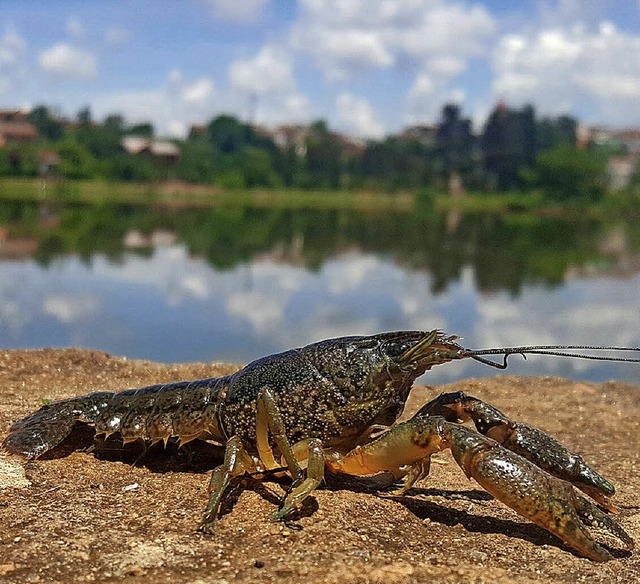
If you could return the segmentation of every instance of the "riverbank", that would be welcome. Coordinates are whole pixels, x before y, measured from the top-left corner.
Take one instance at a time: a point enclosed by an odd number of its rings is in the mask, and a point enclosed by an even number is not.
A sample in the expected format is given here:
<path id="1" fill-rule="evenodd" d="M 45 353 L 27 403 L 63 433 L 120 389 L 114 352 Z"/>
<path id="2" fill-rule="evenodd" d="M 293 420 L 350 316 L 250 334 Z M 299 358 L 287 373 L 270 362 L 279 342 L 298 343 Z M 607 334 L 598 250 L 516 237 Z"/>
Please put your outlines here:
<path id="1" fill-rule="evenodd" d="M 550 202 L 539 191 L 496 193 L 470 193 L 456 197 L 430 190 L 389 192 L 363 191 L 316 191 L 276 189 L 226 190 L 212 185 L 192 184 L 176 181 L 149 183 L 110 182 L 97 180 L 75 181 L 70 180 L 14 178 L 0 178 L 0 200 L 35 202 L 79 203 L 101 205 L 108 204 L 151 205 L 169 208 L 197 208 L 242 207 L 282 209 L 354 210 L 372 212 L 423 213 L 443 212 L 480 213 L 513 213 L 552 216 L 583 216 L 599 217 L 619 214 L 640 213 L 640 201 L 637 195 L 622 193 L 611 194 L 599 202 L 582 201 Z"/>
<path id="2" fill-rule="evenodd" d="M 563 583 L 586 581 L 595 584 L 635 581 L 640 570 L 640 553 L 614 549 L 615 560 L 599 565 L 575 555 L 556 538 L 526 521 L 487 495 L 474 481 L 469 482 L 447 452 L 438 455 L 430 476 L 403 497 L 356 492 L 338 484 L 319 489 L 301 518 L 287 525 L 267 521 L 284 489 L 277 483 L 251 483 L 223 515 L 215 538 L 195 532 L 207 498 L 208 471 L 218 462 L 196 449 L 168 450 L 156 447 L 134 465 L 141 452 L 133 450 L 124 456 L 113 450 L 96 455 L 78 451 L 60 459 L 25 462 L 0 456 L 0 576 L 8 582 L 116 582 L 135 577 L 160 583 L 203 582 L 300 582 L 353 584 L 363 582 L 378 584 L 426 582 Z M 640 456 L 635 439 L 640 431 L 640 386 L 618 383 L 590 384 L 549 377 L 529 378 L 502 376 L 491 379 L 467 381 L 435 388 L 415 387 L 406 411 L 412 413 L 437 392 L 462 389 L 492 403 L 516 418 L 544 428 L 582 455 L 616 485 L 620 524 L 638 541 L 640 537 L 640 494 L 637 477 Z M 111 357 L 99 351 L 71 350 L 0 351 L 0 436 L 5 436 L 11 423 L 38 408 L 45 399 L 60 399 L 93 391 L 116 390 L 159 382 L 224 374 L 235 369 L 231 365 L 194 363 L 168 365 Z"/>
<path id="3" fill-rule="evenodd" d="M 251 190 L 225 190 L 214 186 L 200 185 L 171 181 L 146 184 L 98 181 L 64 181 L 33 179 L 12 179 L 2 178 L 0 182 L 0 199 L 69 203 L 74 202 L 89 204 L 125 204 L 146 206 L 150 205 L 173 208 L 197 208 L 236 207 L 243 206 L 257 208 L 290 209 L 346 209 L 378 211 L 411 212 L 414 208 L 414 194 L 405 192 L 389 194 L 364 191 L 358 192 L 343 191 Z"/>

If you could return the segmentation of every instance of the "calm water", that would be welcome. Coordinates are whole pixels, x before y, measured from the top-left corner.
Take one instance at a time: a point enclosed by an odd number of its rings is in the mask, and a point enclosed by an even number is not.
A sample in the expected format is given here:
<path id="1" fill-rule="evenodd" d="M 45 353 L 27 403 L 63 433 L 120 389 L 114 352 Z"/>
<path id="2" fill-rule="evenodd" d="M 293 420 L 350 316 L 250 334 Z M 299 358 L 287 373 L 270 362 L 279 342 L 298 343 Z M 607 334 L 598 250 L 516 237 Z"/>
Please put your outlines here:
<path id="1" fill-rule="evenodd" d="M 131 207 L 41 207 L 2 203 L 0 220 L 10 234 L 0 246 L 0 347 L 19 348 L 77 346 L 104 350 L 113 354 L 162 361 L 227 361 L 243 363 L 260 356 L 327 337 L 399 329 L 441 329 L 463 336 L 466 347 L 533 344 L 578 343 L 640 345 L 640 233 L 635 221 L 617 222 L 541 220 L 516 215 L 459 217 L 424 214 L 381 215 L 341 211 L 314 212 L 244 209 L 190 210 L 170 213 Z M 587 380 L 620 379 L 639 382 L 640 365 L 601 363 L 533 356 L 526 363 L 513 356 L 508 372 L 522 374 L 552 374 Z M 435 368 L 423 381 L 437 383 L 469 376 L 494 375 L 496 371 L 470 361 Z"/>

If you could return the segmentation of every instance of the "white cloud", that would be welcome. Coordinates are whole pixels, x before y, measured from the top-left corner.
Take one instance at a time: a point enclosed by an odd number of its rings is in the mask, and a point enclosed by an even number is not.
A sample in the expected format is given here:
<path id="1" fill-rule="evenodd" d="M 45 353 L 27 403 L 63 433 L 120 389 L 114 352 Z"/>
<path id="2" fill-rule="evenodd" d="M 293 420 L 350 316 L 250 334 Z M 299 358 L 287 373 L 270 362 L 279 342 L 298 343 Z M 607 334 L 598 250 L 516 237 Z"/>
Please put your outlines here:
<path id="1" fill-rule="evenodd" d="M 339 95 L 336 101 L 338 121 L 340 127 L 349 133 L 359 137 L 374 138 L 381 138 L 384 132 L 384 128 L 368 100 L 356 97 L 349 93 L 344 92 Z"/>
<path id="2" fill-rule="evenodd" d="M 407 110 L 406 123 L 434 123 L 440 116 L 443 105 L 447 103 L 464 104 L 466 96 L 464 89 L 449 86 L 446 78 L 433 73 L 421 72 L 416 78 L 407 96 Z"/>
<path id="3" fill-rule="evenodd" d="M 284 51 L 268 46 L 264 46 L 253 59 L 239 60 L 232 63 L 229 68 L 229 79 L 232 87 L 246 92 L 258 94 L 283 93 L 294 89 L 295 85 L 293 74 L 293 64 L 289 55 Z"/>
<path id="4" fill-rule="evenodd" d="M 0 71 L 4 68 L 8 66 L 16 65 L 24 54 L 27 46 L 23 38 L 16 32 L 10 29 L 5 31 L 4 35 L 0 39 Z"/>
<path id="5" fill-rule="evenodd" d="M 189 85 L 186 85 L 182 90 L 181 94 L 182 98 L 185 102 L 196 106 L 203 107 L 210 103 L 214 93 L 214 84 L 210 79 L 202 78 Z"/>
<path id="6" fill-rule="evenodd" d="M 263 11 L 269 0 L 207 0 L 207 2 L 212 8 L 215 16 L 221 19 L 241 24 L 249 24 L 255 22 L 260 19 Z"/>
<path id="7" fill-rule="evenodd" d="M 481 55 L 486 52 L 486 42 L 496 31 L 497 26 L 492 16 L 484 7 L 477 5 L 469 8 L 465 4 L 429 2 L 430 6 L 425 8 L 421 17 L 416 18 L 413 26 L 404 31 L 398 31 L 398 45 L 409 54 L 419 59 L 424 57 L 428 59 L 434 55 L 462 58 Z"/>
<path id="8" fill-rule="evenodd" d="M 0 37 L 0 95 L 7 93 L 15 87 L 17 81 L 24 73 L 22 70 L 24 58 L 27 51 L 27 43 L 17 32 L 11 29 L 6 29 L 2 37 Z"/>
<path id="9" fill-rule="evenodd" d="M 312 106 L 309 98 L 305 95 L 296 91 L 281 95 L 277 94 L 267 95 L 260 97 L 256 104 L 255 121 L 268 126 L 275 126 L 280 124 L 303 123 L 308 122 L 311 117 Z"/>
<path id="10" fill-rule="evenodd" d="M 231 63 L 228 74 L 230 87 L 227 100 L 231 107 L 228 111 L 236 112 L 244 105 L 245 110 L 239 113 L 245 113 L 251 98 L 255 98 L 256 119 L 259 123 L 271 125 L 286 123 L 308 121 L 310 113 L 310 103 L 308 98 L 297 90 L 294 77 L 293 62 L 291 55 L 281 47 L 266 45 L 259 50 L 254 58 L 238 60 Z"/>
<path id="11" fill-rule="evenodd" d="M 455 76 L 464 70 L 466 59 L 487 53 L 486 44 L 496 30 L 496 22 L 483 6 L 469 6 L 460 2 L 446 2 L 442 0 L 409 0 L 403 3 L 377 0 L 302 0 L 302 15 L 292 29 L 291 42 L 296 49 L 308 53 L 330 79 L 346 79 L 360 72 L 391 67 L 398 64 L 420 68 L 432 66 L 435 71 L 450 77 Z"/>
<path id="12" fill-rule="evenodd" d="M 80 19 L 75 16 L 71 16 L 67 21 L 66 28 L 67 32 L 73 37 L 77 39 L 84 39 L 86 35 L 86 30 Z"/>
<path id="13" fill-rule="evenodd" d="M 409 97 L 410 102 L 426 101 L 432 99 L 435 89 L 435 85 L 433 79 L 427 74 L 423 72 L 417 76 L 410 90 Z"/>
<path id="14" fill-rule="evenodd" d="M 284 113 L 287 117 L 284 119 L 295 121 L 299 121 L 307 119 L 310 113 L 311 105 L 310 101 L 307 96 L 300 93 L 292 93 L 285 97 L 283 101 L 284 107 Z"/>
<path id="15" fill-rule="evenodd" d="M 106 42 L 112 45 L 121 45 L 126 43 L 129 39 L 131 35 L 129 30 L 122 27 L 114 26 L 107 29 L 105 35 Z"/>
<path id="16" fill-rule="evenodd" d="M 590 31 L 581 26 L 573 26 L 565 28 L 542 29 L 532 34 L 514 34 L 503 37 L 496 49 L 493 60 L 495 70 L 494 95 L 516 104 L 530 102 L 546 113 L 556 113 L 562 108 L 578 112 L 588 103 L 594 111 L 591 115 L 597 120 L 606 119 L 608 123 L 628 124 L 638 122 L 637 104 L 640 99 L 640 36 L 618 31 L 613 24 L 605 21 L 600 24 L 598 30 Z"/>
<path id="17" fill-rule="evenodd" d="M 75 293 L 70 295 L 64 294 L 53 294 L 44 298 L 43 312 L 54 317 L 63 322 L 67 323 L 81 321 L 93 316 L 97 312 L 98 306 L 98 299 L 95 295 Z"/>
<path id="18" fill-rule="evenodd" d="M 175 68 L 169 74 L 165 83 L 160 87 L 143 91 L 122 92 L 96 98 L 93 103 L 93 110 L 98 119 L 112 112 L 121 112 L 128 122 L 136 123 L 151 121 L 159 135 L 184 137 L 191 123 L 201 122 L 211 117 L 219 104 L 214 102 L 216 91 L 212 80 L 204 77 L 189 83 L 184 80 L 181 72 Z"/>
<path id="19" fill-rule="evenodd" d="M 426 69 L 436 75 L 443 78 L 453 78 L 463 72 L 466 67 L 465 61 L 461 58 L 448 55 L 440 55 L 426 61 Z"/>
<path id="20" fill-rule="evenodd" d="M 98 67 L 96 58 L 90 52 L 65 43 L 60 43 L 48 49 L 40 52 L 38 60 L 41 70 L 53 76 L 84 79 L 95 79 L 98 75 Z"/>
<path id="21" fill-rule="evenodd" d="M 318 27 L 309 31 L 303 31 L 299 33 L 294 41 L 297 47 L 310 52 L 314 57 L 319 67 L 332 79 L 346 79 L 354 73 L 372 68 L 387 68 L 394 64 L 394 58 L 384 43 L 375 32 L 356 30 L 343 30 Z"/>
<path id="22" fill-rule="evenodd" d="M 151 121 L 160 136 L 184 137 L 187 133 L 190 125 L 196 123 L 203 123 L 222 113 L 229 113 L 241 117 L 246 116 L 248 100 L 247 95 L 235 89 L 218 88 L 212 79 L 205 77 L 193 80 L 185 80 L 181 71 L 176 69 L 170 72 L 162 85 L 145 90 L 114 93 L 101 96 L 93 99 L 92 110 L 98 120 L 113 112 L 121 112 L 127 121 L 133 123 Z M 307 97 L 294 90 L 281 93 L 272 93 L 261 95 L 257 105 L 258 121 L 264 124 L 273 125 L 292 121 L 300 122 L 309 120 L 310 103 Z"/>

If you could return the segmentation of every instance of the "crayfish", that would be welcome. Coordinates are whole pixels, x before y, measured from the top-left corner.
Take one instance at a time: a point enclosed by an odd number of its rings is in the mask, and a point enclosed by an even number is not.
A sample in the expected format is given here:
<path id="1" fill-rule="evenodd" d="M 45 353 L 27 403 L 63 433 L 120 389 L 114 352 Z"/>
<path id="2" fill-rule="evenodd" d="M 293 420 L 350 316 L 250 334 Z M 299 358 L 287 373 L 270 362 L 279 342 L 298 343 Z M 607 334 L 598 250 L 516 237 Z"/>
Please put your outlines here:
<path id="1" fill-rule="evenodd" d="M 209 488 L 210 498 L 199 529 L 209 534 L 214 531 L 220 507 L 232 481 L 240 476 L 287 472 L 293 479 L 272 520 L 285 519 L 321 484 L 326 473 L 388 478 L 389 486 L 402 481 L 401 493 L 429 473 L 431 455 L 447 448 L 467 476 L 476 480 L 485 490 L 523 516 L 552 533 L 586 557 L 596 561 L 611 560 L 611 553 L 597 542 L 591 529 L 606 531 L 631 548 L 634 541 L 611 516 L 614 487 L 583 460 L 541 430 L 513 420 L 494 407 L 462 392 L 443 394 L 426 404 L 409 420 L 396 424 L 415 380 L 433 366 L 468 357 L 495 367 L 506 368 L 508 355 L 545 354 L 640 363 L 640 359 L 577 354 L 568 351 L 606 349 L 640 351 L 637 347 L 542 346 L 468 350 L 457 343 L 458 338 L 436 330 L 395 332 L 330 339 L 259 359 L 228 376 L 144 387 L 116 392 L 99 392 L 51 403 L 14 424 L 2 446 L 7 450 L 33 459 L 58 446 L 79 423 L 94 427 L 96 435 L 119 435 L 124 443 L 141 440 L 153 443 L 177 438 L 181 445 L 197 438 L 211 440 L 224 446 L 224 462 L 213 471 Z M 505 356 L 502 363 L 487 359 L 493 353 Z M 461 423 L 471 420 L 476 430 Z"/>

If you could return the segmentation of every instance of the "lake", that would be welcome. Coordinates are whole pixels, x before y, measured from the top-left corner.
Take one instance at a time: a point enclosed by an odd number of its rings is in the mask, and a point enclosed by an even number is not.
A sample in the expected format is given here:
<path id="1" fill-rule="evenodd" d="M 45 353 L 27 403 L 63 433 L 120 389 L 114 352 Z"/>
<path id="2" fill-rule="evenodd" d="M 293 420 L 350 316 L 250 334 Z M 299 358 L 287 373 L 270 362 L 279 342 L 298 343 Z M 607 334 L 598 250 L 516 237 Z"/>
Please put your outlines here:
<path id="1" fill-rule="evenodd" d="M 190 361 L 222 361 L 245 363 L 260 356 L 329 337 L 401 329 L 440 329 L 462 336 L 464 346 L 479 348 L 533 344 L 607 344 L 640 346 L 640 224 L 634 218 L 609 220 L 547 218 L 515 213 L 487 215 L 437 214 L 427 209 L 411 213 L 251 208 L 173 209 L 119 205 L 43 204 L 2 201 L 0 213 L 0 348 L 87 347 L 123 356 L 167 362 Z M 639 382 L 640 364 L 616 364 L 531 356 L 526 362 L 513 355 L 507 373 L 532 375 L 549 374 L 590 381 L 617 379 Z M 421 380 L 426 383 L 440 383 L 465 377 L 495 375 L 495 370 L 469 360 L 437 367 Z"/>

